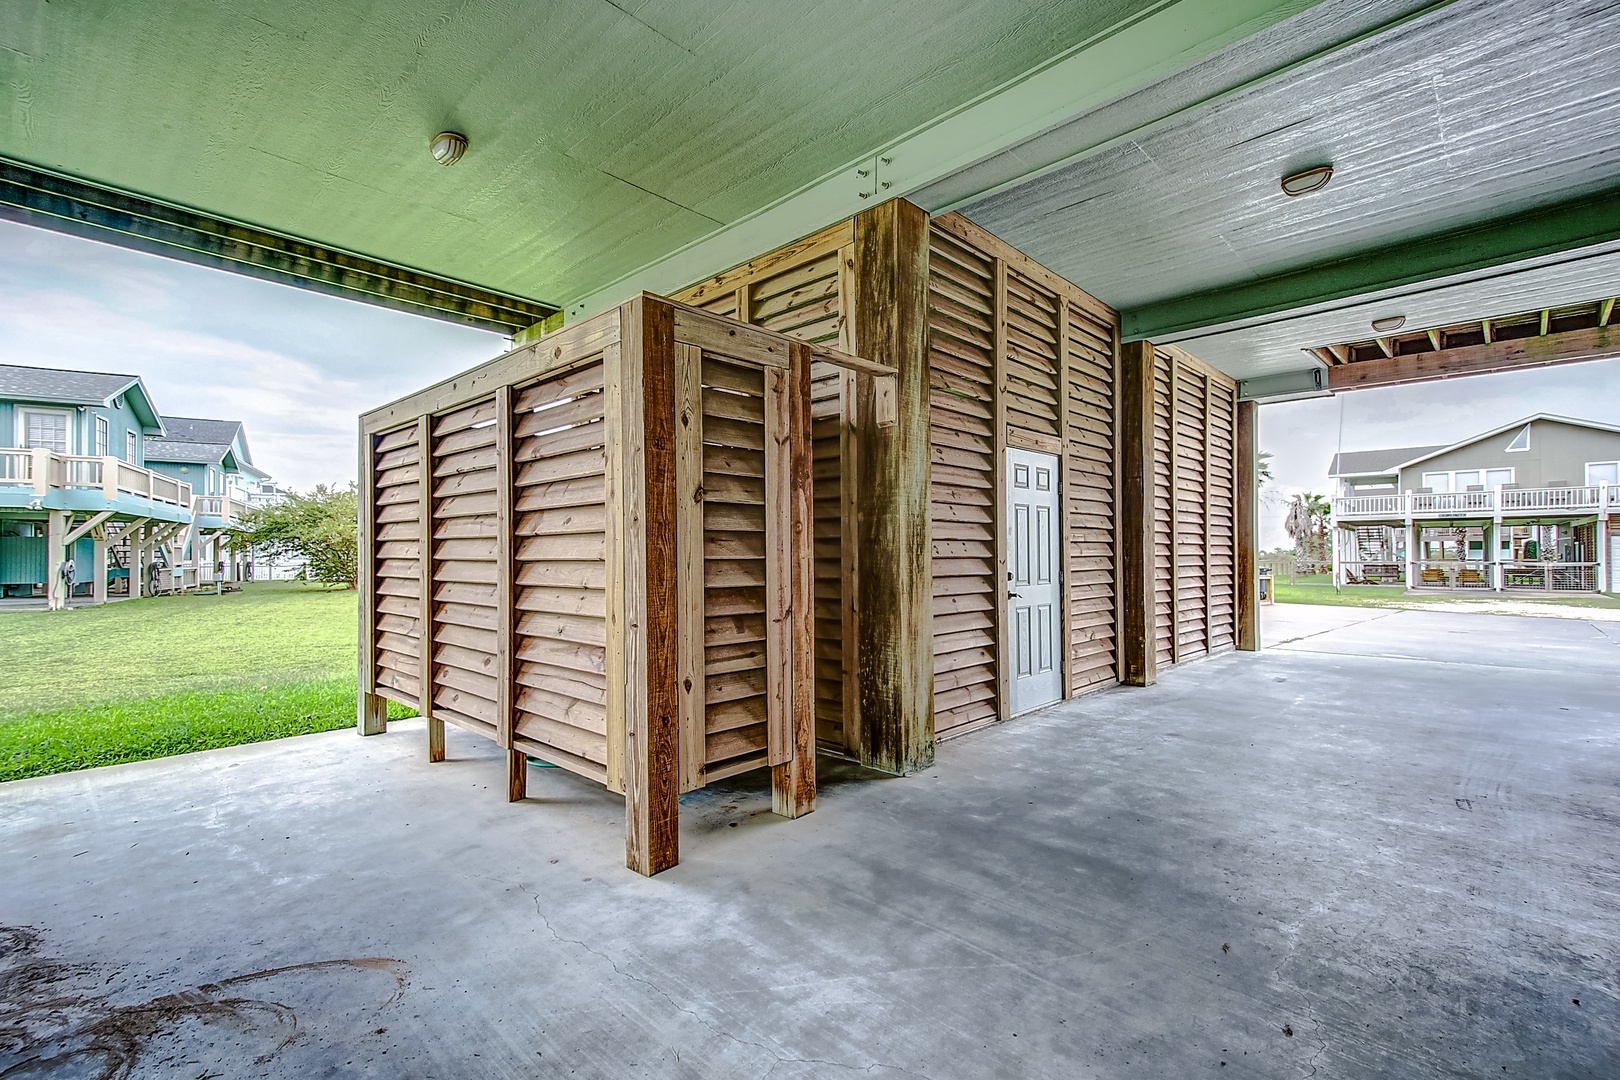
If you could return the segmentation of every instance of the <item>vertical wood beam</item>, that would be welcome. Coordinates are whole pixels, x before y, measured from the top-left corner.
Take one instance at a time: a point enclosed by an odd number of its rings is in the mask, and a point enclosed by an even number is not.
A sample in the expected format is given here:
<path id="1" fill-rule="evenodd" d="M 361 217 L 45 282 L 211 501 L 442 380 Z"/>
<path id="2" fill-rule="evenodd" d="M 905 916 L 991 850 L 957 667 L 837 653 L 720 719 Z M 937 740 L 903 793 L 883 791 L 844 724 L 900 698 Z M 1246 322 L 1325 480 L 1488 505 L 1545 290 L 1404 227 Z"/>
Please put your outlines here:
<path id="1" fill-rule="evenodd" d="M 1069 367 L 1069 321 L 1071 317 L 1071 305 L 1067 297 L 1060 294 L 1057 298 L 1058 374 L 1058 417 L 1059 437 L 1062 443 L 1058 472 L 1059 552 L 1057 562 L 1060 569 L 1060 638 L 1062 673 L 1062 691 L 1065 699 L 1074 695 L 1072 615 L 1072 584 L 1074 579 L 1071 559 L 1070 526 L 1071 447 L 1069 414 L 1070 398 Z"/>
<path id="2" fill-rule="evenodd" d="M 1151 343 L 1136 340 L 1119 346 L 1117 424 L 1120 468 L 1118 483 L 1119 517 L 1117 546 L 1120 606 L 1121 681 L 1127 685 L 1148 686 L 1155 683 L 1157 669 L 1154 522 L 1154 353 Z"/>
<path id="3" fill-rule="evenodd" d="M 72 525 L 72 512 L 52 511 L 47 514 L 47 579 L 46 586 L 48 610 L 63 610 L 69 601 L 62 577 L 62 569 L 67 557 L 67 545 L 65 539 Z"/>
<path id="4" fill-rule="evenodd" d="M 605 651 L 606 787 L 622 795 L 625 791 L 625 736 L 630 699 L 626 620 L 630 585 L 641 580 L 627 559 L 624 510 L 631 449 L 627 448 L 622 403 L 626 382 L 623 358 L 628 354 L 621 340 L 608 344 L 603 350 L 604 413 L 605 595 Z M 616 314 L 623 334 L 626 307 L 622 306 Z M 634 447 L 641 445 L 637 436 Z"/>
<path id="5" fill-rule="evenodd" d="M 853 372 L 842 370 L 838 373 L 841 422 L 839 432 L 840 493 L 841 714 L 846 752 L 859 755 L 864 744 L 860 711 L 860 684 L 856 660 L 859 648 L 858 624 L 859 512 L 859 462 L 860 430 L 857 406 L 859 378 Z M 854 244 L 839 250 L 840 349 L 853 355 L 860 355 L 854 315 L 856 289 Z"/>
<path id="6" fill-rule="evenodd" d="M 993 575 L 994 601 L 992 613 L 996 655 L 996 719 L 1005 720 L 1012 715 L 1011 687 L 1012 679 L 1012 643 L 1010 639 L 1010 554 L 1007 473 L 1007 366 L 1008 356 L 1007 309 L 1008 277 L 1006 260 L 998 256 L 992 259 L 992 387 L 993 461 L 992 468 L 994 559 Z"/>
<path id="7" fill-rule="evenodd" d="M 934 759 L 929 478 L 928 261 L 928 216 L 921 208 L 896 199 L 861 213 L 855 220 L 855 327 L 863 356 L 896 367 L 896 423 L 876 426 L 872 377 L 859 379 L 857 413 L 861 430 L 858 463 L 860 489 L 857 650 L 863 764 L 896 774 L 929 767 Z"/>
<path id="8" fill-rule="evenodd" d="M 675 505 L 675 421 L 673 308 L 645 295 L 622 305 L 621 349 L 625 377 L 620 388 L 625 478 L 620 514 L 625 565 L 624 651 L 628 693 L 625 698 L 624 787 L 626 810 L 626 860 L 628 868 L 651 877 L 678 862 L 679 731 L 677 590 L 679 577 Z"/>
<path id="9" fill-rule="evenodd" d="M 1211 465 L 1213 445 L 1213 426 L 1214 414 L 1212 396 L 1215 389 L 1214 381 L 1207 371 L 1200 373 L 1203 386 L 1203 407 L 1202 414 L 1203 436 L 1203 466 L 1202 470 L 1203 522 L 1202 553 L 1204 626 L 1204 647 L 1206 652 L 1213 651 L 1213 593 L 1211 512 L 1213 487 Z"/>
<path id="10" fill-rule="evenodd" d="M 1258 457 L 1257 440 L 1258 402 L 1240 400 L 1236 405 L 1236 428 L 1234 446 L 1235 591 L 1236 647 L 1243 651 L 1260 651 L 1261 643 L 1257 598 L 1258 514 Z"/>
<path id="11" fill-rule="evenodd" d="M 420 613 L 418 626 L 420 654 L 419 691 L 419 711 L 426 721 L 429 762 L 439 762 L 445 759 L 445 723 L 433 715 L 434 694 L 433 569 L 433 494 L 432 415 L 425 414 L 418 419 L 417 433 L 419 476 L 419 501 L 418 506 L 420 545 L 419 561 Z"/>
<path id="12" fill-rule="evenodd" d="M 495 550 L 496 564 L 495 602 L 496 606 L 495 670 L 496 686 L 496 743 L 508 750 L 508 801 L 520 801 L 526 797 L 527 757 L 513 748 L 516 714 L 514 703 L 517 668 L 515 652 L 516 600 L 515 574 L 516 518 L 514 506 L 513 443 L 514 417 L 510 385 L 501 385 L 495 390 L 496 436 L 495 484 L 497 497 Z"/>
<path id="13" fill-rule="evenodd" d="M 363 736 L 385 733 L 387 725 L 386 702 L 375 695 L 376 661 L 376 489 L 374 436 L 368 433 L 362 420 L 359 427 L 359 459 L 358 463 L 360 511 L 358 546 L 359 565 L 357 578 L 359 610 L 357 732 Z"/>
<path id="14" fill-rule="evenodd" d="M 765 580 L 765 654 L 767 733 L 767 763 L 774 767 L 788 762 L 793 757 L 794 595 L 794 515 L 795 509 L 793 436 L 796 408 L 793 395 L 798 383 L 791 369 L 768 368 L 763 372 Z"/>
<path id="15" fill-rule="evenodd" d="M 791 654 L 790 743 L 786 760 L 777 763 L 773 752 L 772 777 L 773 811 L 782 817 L 795 818 L 814 811 L 816 795 L 815 742 L 815 610 L 814 489 L 811 398 L 811 358 L 807 347 L 795 344 L 791 351 L 791 366 L 785 377 L 789 380 L 788 453 L 789 515 L 790 539 L 785 570 L 790 577 L 789 632 L 787 643 Z"/>
<path id="16" fill-rule="evenodd" d="M 1170 628 L 1171 664 L 1181 660 L 1181 632 L 1179 619 L 1181 595 L 1180 580 L 1180 483 L 1179 452 L 1181 448 L 1179 433 L 1179 387 L 1181 366 L 1172 353 L 1168 365 L 1169 421 L 1167 435 L 1169 447 L 1168 478 L 1170 497 L 1169 503 L 1170 563 Z"/>
<path id="17" fill-rule="evenodd" d="M 95 575 L 92 581 L 92 603 L 103 606 L 108 600 L 108 542 L 104 525 L 93 530 L 93 546 L 92 569 Z"/>
<path id="18" fill-rule="evenodd" d="M 701 373 L 702 354 L 698 345 L 675 343 L 675 422 L 676 524 L 679 565 L 678 574 L 679 721 L 680 733 L 681 791 L 704 787 L 706 764 L 705 547 L 703 491 L 703 427 Z"/>
<path id="19" fill-rule="evenodd" d="M 526 754 L 519 750 L 507 748 L 507 798 L 509 802 L 523 801 L 527 796 L 528 759 Z"/>

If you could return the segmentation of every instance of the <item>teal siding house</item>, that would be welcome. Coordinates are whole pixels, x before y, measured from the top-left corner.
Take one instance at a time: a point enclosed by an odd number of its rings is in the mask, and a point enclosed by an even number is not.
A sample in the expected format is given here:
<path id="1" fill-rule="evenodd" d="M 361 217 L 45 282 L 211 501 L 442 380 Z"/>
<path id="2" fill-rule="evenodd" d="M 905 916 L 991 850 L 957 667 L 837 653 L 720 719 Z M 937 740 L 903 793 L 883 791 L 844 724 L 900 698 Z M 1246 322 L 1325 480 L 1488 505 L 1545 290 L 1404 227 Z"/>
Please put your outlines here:
<path id="1" fill-rule="evenodd" d="M 0 596 L 44 597 L 52 609 L 81 598 L 100 604 L 113 595 L 136 596 L 233 582 L 243 576 L 245 554 L 231 552 L 228 539 L 268 477 L 253 465 L 241 422 L 161 416 L 139 376 L 0 364 Z"/>

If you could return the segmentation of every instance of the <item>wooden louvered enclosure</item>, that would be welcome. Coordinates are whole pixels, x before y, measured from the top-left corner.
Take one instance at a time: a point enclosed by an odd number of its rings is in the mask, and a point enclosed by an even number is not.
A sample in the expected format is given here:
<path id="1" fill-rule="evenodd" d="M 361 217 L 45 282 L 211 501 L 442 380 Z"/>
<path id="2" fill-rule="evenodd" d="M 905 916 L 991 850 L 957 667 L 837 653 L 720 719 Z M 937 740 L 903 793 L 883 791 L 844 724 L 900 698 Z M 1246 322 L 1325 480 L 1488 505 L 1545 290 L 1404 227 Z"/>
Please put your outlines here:
<path id="1" fill-rule="evenodd" d="M 528 757 L 580 774 L 626 796 L 628 865 L 650 875 L 675 864 L 677 795 L 724 776 L 770 767 L 775 810 L 792 818 L 813 809 L 816 688 L 816 380 L 835 381 L 852 371 L 882 382 L 893 371 L 834 348 L 736 324 L 718 315 L 646 295 L 558 331 L 362 418 L 363 531 L 362 542 L 361 728 L 382 730 L 386 699 L 412 706 L 427 718 L 430 759 L 443 759 L 445 724 L 487 737 L 508 750 L 509 797 L 522 799 Z"/>

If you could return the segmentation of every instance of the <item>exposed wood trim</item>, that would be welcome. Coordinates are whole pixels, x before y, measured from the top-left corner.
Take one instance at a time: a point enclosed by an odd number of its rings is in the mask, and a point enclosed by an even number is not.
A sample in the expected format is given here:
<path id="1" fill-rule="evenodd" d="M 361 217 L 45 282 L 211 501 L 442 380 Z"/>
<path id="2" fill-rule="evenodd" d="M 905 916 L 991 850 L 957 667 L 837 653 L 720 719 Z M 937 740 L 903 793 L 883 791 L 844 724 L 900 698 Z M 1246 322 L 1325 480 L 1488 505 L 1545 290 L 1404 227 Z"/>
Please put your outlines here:
<path id="1" fill-rule="evenodd" d="M 1430 328 L 1426 333 L 1432 348 L 1438 351 L 1441 347 L 1441 334 L 1439 329 L 1435 328 Z"/>
<path id="2" fill-rule="evenodd" d="M 1119 347 L 1118 377 L 1119 513 L 1118 541 L 1119 619 L 1119 646 L 1122 683 L 1146 687 L 1156 682 L 1157 663 L 1154 534 L 1154 348 L 1148 341 L 1125 342 Z"/>
<path id="3" fill-rule="evenodd" d="M 1549 334 L 1551 313 L 1551 309 L 1543 309 L 1540 313 L 1539 336 L 1545 336 Z"/>
<path id="4" fill-rule="evenodd" d="M 1170 525 L 1170 630 L 1171 664 L 1181 661 L 1180 604 L 1180 536 L 1179 401 L 1179 376 L 1180 358 L 1172 353 L 1169 357 L 1169 420 L 1168 431 L 1169 455 Z"/>
<path id="5" fill-rule="evenodd" d="M 1215 384 L 1205 373 L 1202 377 L 1203 387 L 1203 401 L 1201 419 L 1203 430 L 1202 521 L 1203 531 L 1201 557 L 1203 582 L 1204 646 L 1206 652 L 1213 651 L 1213 580 L 1211 564 L 1211 540 L 1212 480 L 1210 467 L 1213 439 L 1212 421 L 1213 417 L 1212 396 Z"/>
<path id="6" fill-rule="evenodd" d="M 857 414 L 860 375 L 846 368 L 840 372 L 840 529 L 841 613 L 841 653 L 842 661 L 841 706 L 846 752 L 859 757 L 864 745 L 859 687 L 858 653 L 859 587 L 860 427 Z M 852 242 L 840 249 L 839 292 L 842 304 L 839 346 L 851 354 L 860 352 L 854 310 L 857 290 L 855 248 Z"/>
<path id="7" fill-rule="evenodd" d="M 1374 340 L 1386 357 L 1391 357 L 1396 355 L 1392 337 L 1377 337 Z"/>
<path id="8" fill-rule="evenodd" d="M 114 516 L 114 511 L 103 511 L 96 514 L 68 532 L 63 542 L 65 546 L 71 546 L 84 537 L 88 535 L 99 526 Z"/>
<path id="9" fill-rule="evenodd" d="M 428 738 L 428 761 L 437 762 L 445 760 L 445 738 L 444 721 L 435 714 L 433 595 L 434 575 L 432 447 L 432 416 L 425 413 L 417 417 L 417 441 L 420 467 L 419 522 L 420 543 L 419 566 L 420 597 L 419 638 L 419 713 L 425 718 Z"/>
<path id="10" fill-rule="evenodd" d="M 1329 345 L 1327 348 L 1337 364 L 1343 364 L 1349 362 L 1349 351 L 1347 346 L 1343 345 Z"/>
<path id="11" fill-rule="evenodd" d="M 1328 388 L 1334 392 L 1437 380 L 1444 378 L 1564 364 L 1620 356 L 1620 339 L 1615 338 L 1611 327 L 1596 327 L 1540 337 L 1499 340 L 1491 343 L 1361 362 L 1328 370 Z"/>
<path id="12" fill-rule="evenodd" d="M 675 312 L 669 304 L 644 296 L 623 306 L 623 364 L 638 377 L 624 380 L 620 390 L 625 435 L 636 433 L 638 446 L 627 444 L 625 498 L 620 514 L 623 521 L 626 564 L 625 664 L 630 692 L 626 697 L 624 773 L 626 816 L 626 864 L 632 870 L 650 877 L 678 863 L 679 736 L 677 591 L 679 575 L 676 540 L 673 348 Z"/>
<path id="13" fill-rule="evenodd" d="M 791 751 L 785 761 L 772 764 L 773 812 L 794 819 L 814 810 L 816 797 L 815 732 L 814 491 L 811 396 L 811 350 L 802 346 L 795 349 L 789 376 L 789 477 L 791 538 L 788 565 L 792 580 L 789 612 L 791 630 L 789 645 L 792 658 L 791 683 Z"/>
<path id="14" fill-rule="evenodd" d="M 801 265 L 834 250 L 847 247 L 854 241 L 854 219 L 846 219 L 818 232 L 773 250 L 767 254 L 733 267 L 700 282 L 675 291 L 683 303 L 700 306 L 727 292 L 732 292 L 791 267 Z"/>
<path id="15" fill-rule="evenodd" d="M 1494 322 L 1492 319 L 1486 319 L 1481 322 L 1482 337 L 1485 344 L 1491 344 L 1493 340 Z"/>
<path id="16" fill-rule="evenodd" d="M 705 781 L 705 730 L 706 670 L 704 640 L 705 617 L 701 370 L 701 351 L 696 345 L 675 343 L 676 524 L 680 557 L 677 583 L 682 791 L 704 787 Z"/>
<path id="17" fill-rule="evenodd" d="M 506 334 L 520 331 L 558 311 L 557 307 L 405 267 L 110 188 L 0 158 L 0 218 L 290 286 Z"/>
<path id="18" fill-rule="evenodd" d="M 1006 426 L 1005 435 L 1005 442 L 1007 446 L 1060 456 L 1065 448 L 1064 440 L 1014 427 Z"/>
<path id="19" fill-rule="evenodd" d="M 583 358 L 618 340 L 620 324 L 619 309 L 615 308 L 571 325 L 457 375 L 363 414 L 364 431 L 378 433 L 407 425 L 424 413 L 443 412 L 486 396 L 498 385 L 516 385 L 533 381 L 556 370 L 580 363 Z"/>
<path id="20" fill-rule="evenodd" d="M 1610 323 L 1614 306 L 1616 301 L 1615 298 L 1608 298 L 1601 301 L 1600 305 L 1599 320 L 1600 326 L 1607 327 Z M 1487 336 L 1487 342 L 1490 338 Z"/>
<path id="21" fill-rule="evenodd" d="M 1010 598 L 1008 493 L 1006 480 L 1009 436 L 1006 381 L 1008 352 L 1007 321 L 1008 274 L 1007 259 L 996 253 L 992 265 L 992 413 L 994 448 L 992 473 L 994 548 L 993 590 L 994 602 L 993 614 L 996 649 L 996 719 L 1004 720 L 1012 716 L 1011 685 Z"/>
<path id="22" fill-rule="evenodd" d="M 1257 589 L 1258 517 L 1258 403 L 1254 401 L 1236 401 L 1234 522 L 1235 618 L 1236 648 L 1243 651 L 1259 651 L 1261 644 Z"/>
<path id="23" fill-rule="evenodd" d="M 1056 314 L 1058 343 L 1057 378 L 1059 446 L 1056 454 L 1058 458 L 1058 551 L 1060 628 L 1059 637 L 1062 671 L 1062 692 L 1065 700 L 1074 694 L 1070 589 L 1073 578 L 1070 536 L 1070 441 L 1069 328 L 1071 302 L 1066 293 L 1057 294 L 1058 310 Z"/>
<path id="24" fill-rule="evenodd" d="M 508 748 L 506 753 L 507 761 L 507 802 L 516 802 L 524 800 L 527 796 L 528 757 L 521 749 Z"/>
<path id="25" fill-rule="evenodd" d="M 618 339 L 603 349 L 604 398 L 605 512 L 605 649 L 604 653 L 606 732 L 605 785 L 612 791 L 624 794 L 627 715 L 631 705 L 629 657 L 627 651 L 629 592 L 641 576 L 632 565 L 627 549 L 625 513 L 628 462 L 639 452 L 640 437 L 627 427 L 622 403 L 629 380 L 624 373 L 625 347 Z M 626 308 L 615 309 L 615 319 L 622 319 Z"/>
<path id="26" fill-rule="evenodd" d="M 793 444 L 796 381 L 785 368 L 766 368 L 764 375 L 764 430 L 765 628 L 767 763 L 775 767 L 787 763 L 793 757 L 794 635 L 794 514 L 795 508 Z"/>
<path id="27" fill-rule="evenodd" d="M 494 468 L 497 499 L 495 548 L 496 568 L 495 596 L 496 616 L 495 665 L 497 744 L 511 750 L 515 733 L 516 715 L 514 705 L 517 661 L 515 655 L 516 596 L 515 581 L 515 524 L 513 476 L 513 404 L 510 384 L 496 388 L 494 400 L 497 455 Z M 521 781 L 527 769 L 517 769 L 518 783 L 509 785 L 509 792 L 518 791 L 513 801 L 523 798 Z M 432 471 L 431 467 L 423 469 L 424 482 L 430 480 Z"/>
<path id="28" fill-rule="evenodd" d="M 872 423 L 873 378 L 861 376 L 857 409 L 861 430 L 858 459 L 860 486 L 857 659 L 861 699 L 862 763 L 885 771 L 902 774 L 928 767 L 934 760 L 929 472 L 928 217 L 921 209 L 900 199 L 861 213 L 855 227 L 856 287 L 853 312 L 862 353 L 897 370 L 897 424 L 883 428 Z"/>

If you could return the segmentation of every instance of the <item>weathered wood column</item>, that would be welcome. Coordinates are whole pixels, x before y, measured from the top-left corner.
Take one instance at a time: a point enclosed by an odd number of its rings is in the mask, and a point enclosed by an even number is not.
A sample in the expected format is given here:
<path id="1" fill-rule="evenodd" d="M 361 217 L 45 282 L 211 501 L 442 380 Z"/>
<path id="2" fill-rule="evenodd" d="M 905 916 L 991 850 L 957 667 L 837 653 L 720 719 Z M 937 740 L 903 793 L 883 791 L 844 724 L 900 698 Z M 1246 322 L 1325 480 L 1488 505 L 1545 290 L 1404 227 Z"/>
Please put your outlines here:
<path id="1" fill-rule="evenodd" d="M 1154 349 L 1149 341 L 1123 342 L 1118 366 L 1119 512 L 1117 559 L 1119 568 L 1121 681 L 1127 685 L 1148 686 L 1156 681 L 1156 616 L 1154 546 L 1153 450 L 1154 426 Z"/>
<path id="2" fill-rule="evenodd" d="M 856 599 L 856 656 L 844 662 L 858 664 L 862 763 L 900 775 L 929 767 L 934 759 L 929 481 L 928 216 L 921 208 L 903 200 L 893 200 L 856 216 L 854 232 L 854 320 L 859 352 L 863 357 L 897 368 L 892 402 L 878 392 L 877 379 L 863 375 L 857 380 L 856 413 L 859 430 Z"/>
<path id="3" fill-rule="evenodd" d="M 1243 651 L 1259 651 L 1261 647 L 1257 583 L 1258 529 L 1258 402 L 1240 400 L 1236 407 L 1234 527 L 1236 649 Z"/>
<path id="4" fill-rule="evenodd" d="M 607 375 L 610 393 L 617 391 L 617 436 L 609 432 L 608 475 L 623 477 L 608 534 L 609 561 L 622 566 L 622 587 L 609 597 L 608 652 L 613 668 L 622 664 L 623 681 L 609 677 L 609 726 L 623 718 L 623 784 L 626 812 L 626 860 L 628 868 L 650 877 L 678 863 L 679 725 L 678 553 L 676 520 L 674 342 L 674 312 L 667 304 L 637 299 L 621 306 L 620 372 Z M 615 682 L 623 686 L 622 699 L 616 699 Z"/>
<path id="5" fill-rule="evenodd" d="M 363 418 L 360 422 L 358 475 L 360 488 L 357 588 L 359 593 L 357 731 L 362 736 L 385 733 L 387 727 L 387 701 L 376 694 L 375 630 L 376 624 L 376 494 L 373 437 L 367 432 Z M 427 471 L 419 466 L 420 483 L 427 484 Z M 420 684 L 426 688 L 427 679 L 424 671 Z M 426 550 L 425 541 L 420 546 Z"/>

